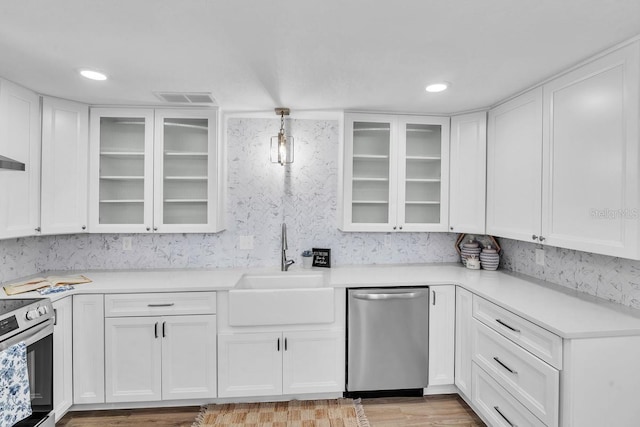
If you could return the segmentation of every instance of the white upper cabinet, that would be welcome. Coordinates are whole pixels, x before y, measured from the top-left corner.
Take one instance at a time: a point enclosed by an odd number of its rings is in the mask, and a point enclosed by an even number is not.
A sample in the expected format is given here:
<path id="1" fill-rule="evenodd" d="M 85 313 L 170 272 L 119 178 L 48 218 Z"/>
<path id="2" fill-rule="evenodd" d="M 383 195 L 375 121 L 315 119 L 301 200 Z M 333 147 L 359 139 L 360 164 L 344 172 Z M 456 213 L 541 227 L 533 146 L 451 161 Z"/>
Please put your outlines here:
<path id="1" fill-rule="evenodd" d="M 25 164 L 25 171 L 7 170 L 0 169 L 0 233 L 0 239 L 36 235 L 40 230 L 40 168 L 41 164 L 40 109 L 39 97 L 36 93 L 7 81 L 0 79 L 0 155 L 16 160 Z"/>
<path id="2" fill-rule="evenodd" d="M 377 231 L 382 232 L 405 231 L 447 231 L 448 217 L 449 117 L 401 116 L 345 113 L 345 128 L 342 197 L 342 211 L 340 228 L 344 231 Z"/>
<path id="3" fill-rule="evenodd" d="M 91 110 L 90 225 L 92 232 L 211 232 L 220 231 L 219 216 L 220 208 L 218 189 L 219 159 L 217 141 L 217 110 L 168 110 L 99 108 Z"/>
<path id="4" fill-rule="evenodd" d="M 83 233 L 87 231 L 88 219 L 88 149 L 88 106 L 84 104 L 44 96 L 42 106 L 42 172 L 41 195 L 41 234 Z"/>
<path id="5" fill-rule="evenodd" d="M 627 258 L 640 258 L 640 229 L 639 225 L 640 205 L 640 131 L 640 42 L 635 42 L 560 77 L 544 86 L 544 140 L 542 234 L 549 245 Z"/>
<path id="6" fill-rule="evenodd" d="M 216 111 L 192 111 L 156 110 L 155 117 L 154 171 L 154 226 L 164 232 L 195 232 L 216 231 L 217 193 Z"/>
<path id="7" fill-rule="evenodd" d="M 487 207 L 486 230 L 487 234 L 527 241 L 537 241 L 540 234 L 541 220 L 541 173 L 542 151 L 542 88 L 537 88 L 513 99 L 489 111 L 488 126 L 487 161 Z"/>
<path id="8" fill-rule="evenodd" d="M 487 168 L 487 233 L 494 235 L 618 257 L 640 259 L 640 87 L 640 42 L 636 41 L 585 64 L 533 90 L 504 103 L 489 112 Z"/>
<path id="9" fill-rule="evenodd" d="M 449 231 L 460 233 L 468 233 L 485 234 L 486 169 L 487 133 L 486 128 L 487 116 L 486 112 L 480 112 L 451 117 L 450 177 L 449 224 Z"/>
<path id="10" fill-rule="evenodd" d="M 152 230 L 153 222 L 153 122 L 154 112 L 150 109 L 101 109 L 91 109 L 90 118 L 90 197 L 89 212 L 91 232 L 147 232 Z"/>

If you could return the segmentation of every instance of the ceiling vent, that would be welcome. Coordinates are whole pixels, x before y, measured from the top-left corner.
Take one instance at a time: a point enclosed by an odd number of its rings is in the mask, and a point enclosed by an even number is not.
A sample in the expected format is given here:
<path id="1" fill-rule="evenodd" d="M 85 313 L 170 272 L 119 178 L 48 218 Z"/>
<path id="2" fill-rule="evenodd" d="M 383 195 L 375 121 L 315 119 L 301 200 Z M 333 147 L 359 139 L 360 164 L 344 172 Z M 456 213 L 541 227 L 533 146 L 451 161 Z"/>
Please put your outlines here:
<path id="1" fill-rule="evenodd" d="M 164 102 L 177 104 L 216 104 L 215 100 L 210 93 L 204 92 L 154 92 L 155 95 Z"/>

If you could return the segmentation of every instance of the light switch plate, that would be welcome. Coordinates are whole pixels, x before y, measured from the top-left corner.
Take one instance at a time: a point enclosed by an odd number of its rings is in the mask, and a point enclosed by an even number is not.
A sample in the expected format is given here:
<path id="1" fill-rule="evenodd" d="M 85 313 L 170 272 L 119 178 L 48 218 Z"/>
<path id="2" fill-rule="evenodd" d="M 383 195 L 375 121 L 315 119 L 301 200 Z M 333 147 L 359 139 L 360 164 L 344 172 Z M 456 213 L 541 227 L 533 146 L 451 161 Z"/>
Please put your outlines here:
<path id="1" fill-rule="evenodd" d="M 250 250 L 254 249 L 254 236 L 250 235 L 242 235 L 240 236 L 239 237 L 239 243 L 238 245 L 240 250 Z"/>
<path id="2" fill-rule="evenodd" d="M 537 265 L 544 266 L 545 264 L 545 254 L 544 249 L 536 249 L 535 252 L 535 261 Z"/>
<path id="3" fill-rule="evenodd" d="M 131 251 L 132 249 L 132 237 L 128 236 L 130 237 L 124 237 L 122 238 L 123 250 L 126 251 Z"/>

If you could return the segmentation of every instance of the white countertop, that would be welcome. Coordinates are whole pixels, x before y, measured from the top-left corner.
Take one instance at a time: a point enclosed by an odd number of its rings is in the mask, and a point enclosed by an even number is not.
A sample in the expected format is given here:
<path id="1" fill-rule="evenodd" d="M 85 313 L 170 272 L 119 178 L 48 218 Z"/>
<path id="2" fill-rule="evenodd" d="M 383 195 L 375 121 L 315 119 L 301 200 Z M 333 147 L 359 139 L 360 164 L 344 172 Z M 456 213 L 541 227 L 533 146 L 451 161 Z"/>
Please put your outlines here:
<path id="1" fill-rule="evenodd" d="M 320 272 L 325 275 L 325 286 L 337 288 L 431 285 L 452 284 L 462 286 L 475 294 L 490 300 L 564 338 L 577 338 L 640 335 L 640 311 L 635 310 L 575 291 L 522 276 L 498 271 L 470 270 L 458 264 L 426 264 L 422 265 L 371 265 L 345 266 L 329 269 L 316 268 L 313 272 Z M 244 274 L 258 274 L 281 273 L 276 269 L 270 268 L 190 270 L 97 271 L 75 272 L 57 272 L 64 275 L 83 274 L 92 279 L 92 283 L 76 285 L 74 290 L 50 295 L 53 301 L 75 294 L 156 292 L 221 291 L 233 289 Z M 16 297 L 41 297 L 37 292 L 29 292 Z M 291 273 L 309 270 L 291 269 Z"/>

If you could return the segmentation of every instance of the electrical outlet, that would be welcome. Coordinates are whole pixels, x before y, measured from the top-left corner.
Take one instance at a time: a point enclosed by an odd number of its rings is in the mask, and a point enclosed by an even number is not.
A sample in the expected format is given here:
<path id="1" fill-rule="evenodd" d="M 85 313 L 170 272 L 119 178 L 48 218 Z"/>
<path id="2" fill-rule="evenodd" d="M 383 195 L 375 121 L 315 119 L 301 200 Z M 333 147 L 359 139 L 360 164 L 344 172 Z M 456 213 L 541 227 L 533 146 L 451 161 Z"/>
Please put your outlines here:
<path id="1" fill-rule="evenodd" d="M 239 237 L 239 241 L 238 245 L 240 250 L 253 250 L 254 248 L 254 236 L 250 235 L 242 235 L 240 236 Z"/>
<path id="2" fill-rule="evenodd" d="M 537 265 L 544 266 L 545 264 L 545 253 L 544 249 L 536 249 L 535 254 L 535 261 Z"/>
<path id="3" fill-rule="evenodd" d="M 391 237 L 390 233 L 387 233 L 384 237 L 384 246 L 388 248 L 391 246 Z"/>
<path id="4" fill-rule="evenodd" d="M 123 250 L 127 251 L 131 251 L 132 249 L 132 237 L 124 237 L 122 238 Z"/>

